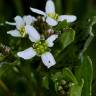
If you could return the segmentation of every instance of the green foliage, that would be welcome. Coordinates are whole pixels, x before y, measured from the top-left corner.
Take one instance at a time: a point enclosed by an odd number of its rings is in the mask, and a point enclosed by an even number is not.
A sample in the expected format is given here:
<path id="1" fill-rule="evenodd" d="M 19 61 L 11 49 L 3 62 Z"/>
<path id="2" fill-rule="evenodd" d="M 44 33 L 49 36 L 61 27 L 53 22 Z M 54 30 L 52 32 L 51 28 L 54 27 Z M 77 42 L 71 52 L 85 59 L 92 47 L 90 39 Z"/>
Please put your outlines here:
<path id="1" fill-rule="evenodd" d="M 66 81 L 66 79 L 71 81 L 69 91 L 69 96 L 81 96 L 83 86 L 84 82 L 84 80 L 80 78 L 80 80 L 78 82 L 77 79 L 69 69 L 65 69 L 63 70 L 65 79 Z"/>
<path id="2" fill-rule="evenodd" d="M 77 20 L 75 23 L 69 24 L 65 21 L 59 22 L 58 26 L 52 27 L 52 29 L 57 33 L 55 34 L 59 34 L 59 38 L 55 41 L 54 47 L 51 50 L 51 51 L 55 58 L 57 64 L 49 69 L 46 68 L 38 57 L 36 57 L 30 60 L 24 60 L 20 58 L 17 57 L 17 52 L 25 49 L 32 45 L 32 43 L 28 40 L 28 36 L 25 37 L 27 38 L 14 38 L 5 33 L 12 28 L 14 28 L 7 25 L 3 24 L 6 20 L 12 21 L 14 16 L 18 15 L 29 14 L 29 9 L 25 9 L 28 7 L 33 6 L 31 7 L 36 6 L 38 0 L 36 1 L 32 0 L 26 1 L 16 0 L 10 1 L 12 0 L 8 0 L 9 4 L 6 3 L 6 1 L 2 0 L 0 2 L 0 56 L 0 96 L 53 96 L 95 96 L 96 94 L 96 90 L 95 92 L 96 86 L 96 79 L 95 75 L 96 61 L 96 47 L 96 42 L 95 38 L 96 32 L 95 33 L 96 27 L 95 29 L 96 21 L 96 16 L 92 16 L 96 14 L 96 10 L 92 7 L 91 3 L 87 0 L 71 0 L 73 1 L 67 0 L 53 0 L 56 2 L 57 10 L 56 12 L 59 12 L 59 14 L 63 13 L 64 14 L 74 14 L 77 16 Z M 51 28 L 51 27 L 46 25 L 45 21 L 44 24 L 40 21 L 39 22 L 36 26 L 38 30 L 42 33 L 40 29 L 40 28 L 46 33 L 47 28 L 45 27 Z M 93 84 L 94 84 L 92 87 L 92 80 L 94 81 Z M 94 79 L 93 76 L 93 72 L 94 74 Z M 26 4 L 28 3 L 29 5 Z M 60 11 L 62 10 L 63 12 Z"/>
<path id="3" fill-rule="evenodd" d="M 71 85 L 70 89 L 69 93 L 70 91 L 70 96 L 81 96 L 82 92 L 83 85 L 84 83 L 83 79 L 78 83 L 73 83 L 73 85 Z"/>
<path id="4" fill-rule="evenodd" d="M 69 28 L 69 24 L 65 21 L 64 21 L 62 22 L 61 22 L 56 26 L 54 30 L 56 30 L 57 34 L 58 33 L 60 32 L 57 30 L 61 30 L 61 33 L 59 34 L 61 34 L 56 43 L 55 44 L 56 47 L 54 51 L 56 52 L 54 52 L 56 55 L 58 59 L 59 54 L 69 45 L 74 41 L 75 36 L 75 32 L 70 26 Z M 57 51 L 56 49 L 57 47 Z"/>
<path id="5" fill-rule="evenodd" d="M 92 75 L 93 73 L 92 62 L 90 58 L 91 57 L 85 56 L 81 58 L 81 64 L 79 68 L 76 72 L 76 76 L 78 80 L 78 81 L 83 78 L 84 80 L 84 86 L 82 92 L 82 96 L 91 96 L 92 86 L 92 82 L 93 76 Z"/>
<path id="6" fill-rule="evenodd" d="M 69 44 L 73 42 L 75 35 L 75 31 L 73 29 L 69 28 L 68 29 L 64 29 L 64 31 L 62 32 L 64 32 L 61 36 L 59 40 L 60 40 L 59 43 L 61 44 L 61 48 L 63 51 L 65 47 L 66 48 Z"/>
<path id="7" fill-rule="evenodd" d="M 92 33 L 93 29 L 92 31 L 94 24 L 96 24 L 96 16 L 91 17 L 88 21 L 90 21 L 88 23 L 88 27 L 86 29 L 88 36 L 88 37 L 85 42 L 84 46 L 81 52 L 80 51 L 80 55 L 81 55 L 85 52 L 92 41 L 94 36 L 93 31 Z"/>
<path id="8" fill-rule="evenodd" d="M 73 74 L 70 69 L 66 68 L 63 70 L 63 72 L 65 80 L 72 81 L 70 82 L 77 83 L 78 82 L 76 78 Z"/>

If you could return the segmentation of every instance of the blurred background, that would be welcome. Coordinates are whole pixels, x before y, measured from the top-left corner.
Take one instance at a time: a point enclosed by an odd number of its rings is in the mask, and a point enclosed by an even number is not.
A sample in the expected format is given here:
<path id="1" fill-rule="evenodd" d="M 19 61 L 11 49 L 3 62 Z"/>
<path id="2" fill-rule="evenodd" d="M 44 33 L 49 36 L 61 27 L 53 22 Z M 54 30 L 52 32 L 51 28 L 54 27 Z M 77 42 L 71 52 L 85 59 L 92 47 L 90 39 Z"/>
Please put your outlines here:
<path id="1" fill-rule="evenodd" d="M 82 46 L 83 40 L 81 41 L 80 39 L 82 35 L 83 38 L 86 34 L 87 33 L 83 30 L 86 29 L 87 25 L 87 23 L 88 19 L 92 17 L 92 16 L 96 16 L 96 0 L 54 0 L 56 7 L 56 12 L 60 14 L 71 14 L 76 15 L 78 19 L 77 20 L 73 26 L 75 28 L 77 37 L 76 38 L 78 45 L 77 43 L 78 47 L 78 50 L 83 47 Z M 37 14 L 32 13 L 29 8 L 32 7 L 37 8 L 42 10 L 46 10 L 45 9 L 46 0 L 0 0 L 0 24 L 1 22 L 0 29 L 0 42 L 5 43 L 3 44 L 9 45 L 8 38 L 6 34 L 6 32 L 8 29 L 8 27 L 1 25 L 6 21 L 10 21 L 12 22 L 14 17 L 18 15 L 20 15 L 21 16 L 30 14 L 34 16 L 37 16 Z M 94 25 L 93 28 L 94 37 L 90 45 L 86 51 L 87 54 L 91 57 L 93 64 L 93 87 L 92 91 L 93 95 L 91 96 L 96 96 L 96 89 L 95 91 L 96 87 L 96 25 Z"/>

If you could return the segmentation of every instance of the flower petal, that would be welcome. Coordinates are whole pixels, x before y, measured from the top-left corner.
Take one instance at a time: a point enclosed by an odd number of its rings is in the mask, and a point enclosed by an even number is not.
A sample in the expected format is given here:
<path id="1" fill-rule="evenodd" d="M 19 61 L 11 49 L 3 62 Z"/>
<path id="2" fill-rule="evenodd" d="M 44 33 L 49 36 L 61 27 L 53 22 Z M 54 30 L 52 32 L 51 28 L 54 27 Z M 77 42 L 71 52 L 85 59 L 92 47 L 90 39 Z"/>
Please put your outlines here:
<path id="1" fill-rule="evenodd" d="M 53 43 L 58 37 L 58 35 L 54 34 L 55 35 L 51 35 L 46 41 L 48 45 L 48 47 L 53 47 L 54 43 Z"/>
<path id="2" fill-rule="evenodd" d="M 56 62 L 53 56 L 50 52 L 47 52 L 41 55 L 41 57 L 42 61 L 47 68 L 49 68 L 54 65 L 56 64 Z"/>
<path id="3" fill-rule="evenodd" d="M 27 26 L 26 24 L 25 29 L 29 36 L 29 38 L 32 42 L 36 42 L 40 40 L 40 35 L 36 29 L 32 26 L 28 25 Z"/>
<path id="4" fill-rule="evenodd" d="M 19 28 L 25 25 L 25 23 L 22 17 L 21 16 L 17 16 L 13 19 L 15 20 L 17 29 L 21 29 Z"/>
<path id="5" fill-rule="evenodd" d="M 76 16 L 72 15 L 63 15 L 59 16 L 58 22 L 59 21 L 67 20 L 67 22 L 70 22 L 68 23 L 73 22 L 78 18 Z"/>
<path id="6" fill-rule="evenodd" d="M 49 17 L 47 17 L 46 21 L 49 25 L 54 26 L 55 26 L 59 23 L 57 21 Z"/>
<path id="7" fill-rule="evenodd" d="M 5 24 L 16 26 L 16 23 L 14 23 L 6 21 Z"/>
<path id="8" fill-rule="evenodd" d="M 24 59 L 30 59 L 36 55 L 36 53 L 32 47 L 29 48 L 23 51 L 17 53 L 17 57 L 18 56 Z"/>
<path id="9" fill-rule="evenodd" d="M 23 17 L 23 18 L 26 23 L 26 25 L 30 25 L 31 24 L 35 22 L 33 21 L 36 21 L 35 17 L 34 17 L 30 15 L 26 16 Z"/>
<path id="10" fill-rule="evenodd" d="M 32 12 L 42 15 L 46 16 L 46 13 L 40 10 L 34 8 L 30 8 Z"/>
<path id="11" fill-rule="evenodd" d="M 10 30 L 12 31 L 8 31 L 7 34 L 9 34 L 14 37 L 21 37 L 21 35 L 19 31 L 17 30 Z"/>
<path id="12" fill-rule="evenodd" d="M 47 0 L 45 10 L 47 14 L 51 13 L 55 13 L 55 6 L 53 1 L 51 0 Z"/>

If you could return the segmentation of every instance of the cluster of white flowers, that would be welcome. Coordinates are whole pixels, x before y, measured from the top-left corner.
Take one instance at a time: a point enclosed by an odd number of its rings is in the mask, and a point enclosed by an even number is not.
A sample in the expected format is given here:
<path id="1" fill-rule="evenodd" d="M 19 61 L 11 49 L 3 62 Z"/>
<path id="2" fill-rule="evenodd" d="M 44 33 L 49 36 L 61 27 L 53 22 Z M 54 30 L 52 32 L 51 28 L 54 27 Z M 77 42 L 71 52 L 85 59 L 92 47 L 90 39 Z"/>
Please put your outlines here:
<path id="1" fill-rule="evenodd" d="M 54 42 L 58 37 L 58 35 L 57 34 L 53 34 L 46 39 L 47 40 L 43 39 L 42 41 L 40 34 L 33 25 L 35 21 L 36 21 L 38 20 L 34 17 L 30 15 L 22 17 L 21 16 L 17 16 L 14 18 L 15 22 L 16 23 L 6 22 L 6 23 L 10 25 L 16 26 L 16 28 L 17 29 L 6 32 L 12 36 L 17 37 L 22 37 L 24 38 L 27 34 L 29 38 L 33 43 L 32 47 L 29 48 L 23 51 L 17 53 L 18 56 L 24 59 L 30 59 L 37 55 L 37 56 L 41 56 L 42 61 L 47 68 L 49 68 L 54 65 L 56 64 L 56 62 L 53 56 L 50 52 L 49 49 L 54 46 Z M 32 12 L 39 13 L 37 14 L 42 15 L 48 25 L 52 27 L 52 26 L 56 26 L 58 23 L 59 22 L 65 20 L 68 22 L 72 22 L 76 20 L 76 16 L 70 15 L 60 15 L 60 16 L 55 12 L 55 8 L 54 4 L 52 0 L 47 0 L 45 10 L 45 12 L 42 11 L 34 8 L 30 8 Z"/>

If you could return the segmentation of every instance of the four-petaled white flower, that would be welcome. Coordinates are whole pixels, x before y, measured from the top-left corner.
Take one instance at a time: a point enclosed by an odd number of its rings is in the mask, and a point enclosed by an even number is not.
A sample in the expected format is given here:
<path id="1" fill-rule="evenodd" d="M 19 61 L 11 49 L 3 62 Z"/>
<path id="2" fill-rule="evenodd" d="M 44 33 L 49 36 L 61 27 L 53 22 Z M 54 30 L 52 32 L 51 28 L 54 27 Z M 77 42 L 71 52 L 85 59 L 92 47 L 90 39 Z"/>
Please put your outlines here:
<path id="1" fill-rule="evenodd" d="M 53 47 L 54 43 L 54 42 L 56 39 L 57 37 L 58 39 L 58 35 L 54 34 L 52 35 L 48 38 L 46 39 L 48 40 L 42 40 L 40 39 L 40 35 L 34 27 L 32 26 L 27 25 L 26 29 L 30 32 L 30 34 L 29 38 L 33 43 L 32 47 L 29 48 L 23 51 L 17 53 L 18 56 L 24 59 L 30 59 L 36 55 L 39 56 L 41 56 L 42 61 L 47 68 L 49 68 L 54 65 L 56 64 L 56 62 L 53 56 L 50 52 L 49 48 L 52 47 Z"/>
<path id="2" fill-rule="evenodd" d="M 60 20 L 61 21 L 66 20 L 68 22 L 74 22 L 76 20 L 76 16 L 72 15 L 61 15 L 59 16 L 55 11 L 55 6 L 53 1 L 51 0 L 47 0 L 47 2 L 45 8 L 45 12 L 42 11 L 34 8 L 30 8 L 32 12 L 33 12 L 37 13 L 46 17 L 46 21 L 49 25 L 54 26 L 56 26 Z"/>
<path id="3" fill-rule="evenodd" d="M 22 16 L 17 16 L 14 18 L 15 22 L 16 23 L 7 22 L 6 20 L 6 24 L 12 25 L 16 26 L 16 29 L 15 30 L 11 30 L 6 33 L 12 35 L 10 36 L 19 37 L 25 37 L 26 34 L 31 34 L 27 31 L 29 30 L 26 30 L 26 25 L 28 25 L 33 26 L 31 24 L 35 23 L 33 22 L 36 21 L 35 17 L 28 15 L 29 16 L 25 16 L 21 17 Z"/>

